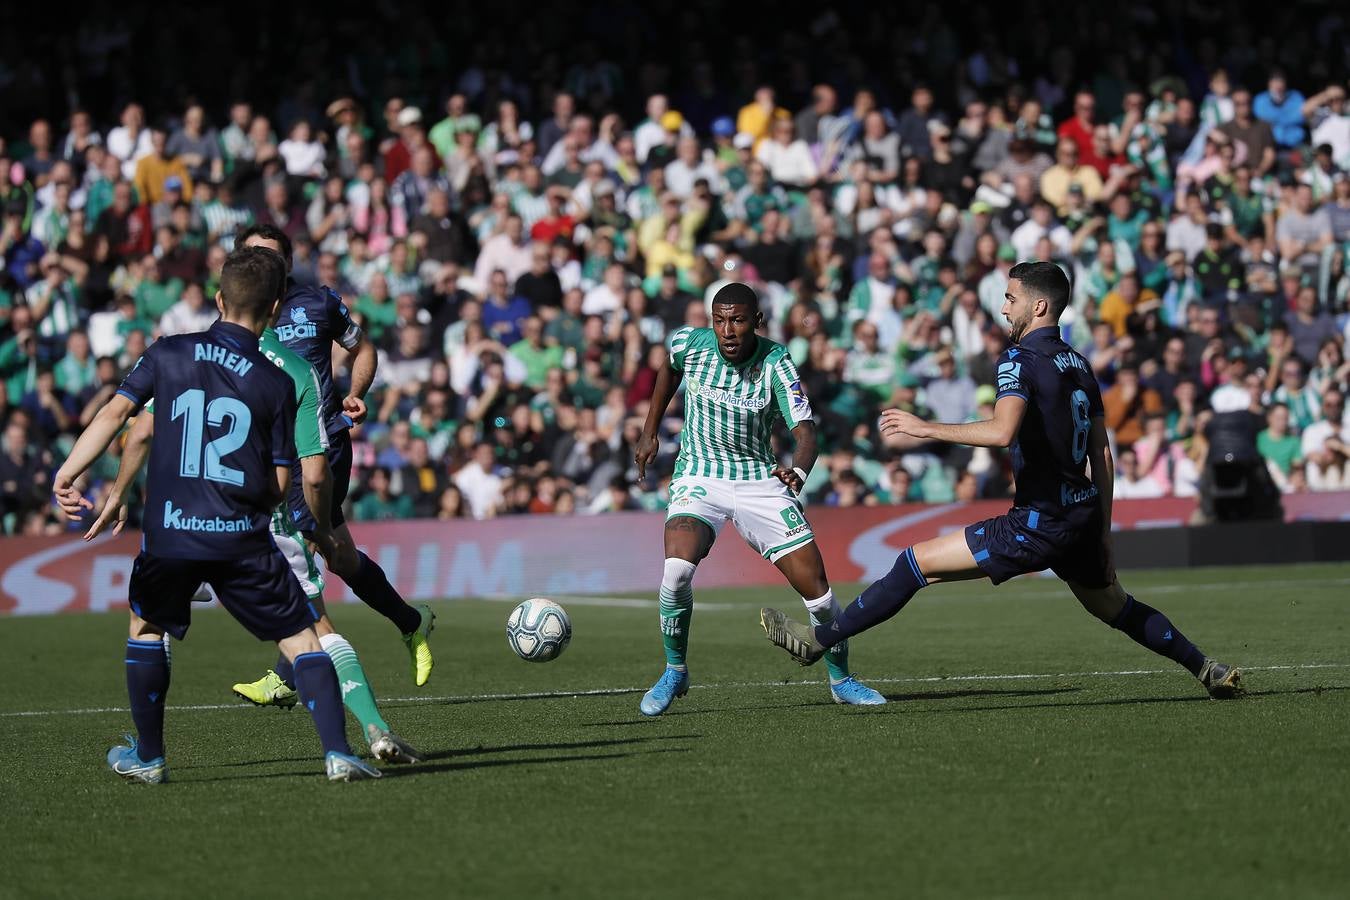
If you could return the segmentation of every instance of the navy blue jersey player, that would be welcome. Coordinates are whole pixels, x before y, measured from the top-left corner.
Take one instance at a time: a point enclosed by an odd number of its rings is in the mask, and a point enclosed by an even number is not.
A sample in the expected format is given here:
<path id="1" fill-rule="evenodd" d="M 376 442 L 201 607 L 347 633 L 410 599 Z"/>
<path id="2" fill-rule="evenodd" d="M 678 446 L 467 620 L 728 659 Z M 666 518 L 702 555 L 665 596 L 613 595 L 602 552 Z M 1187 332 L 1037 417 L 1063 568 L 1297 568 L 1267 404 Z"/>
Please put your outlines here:
<path id="1" fill-rule="evenodd" d="M 882 432 L 974 446 L 1011 447 L 1017 488 L 1013 508 L 1007 513 L 906 549 L 888 574 L 871 585 L 830 624 L 807 628 L 773 609 L 761 610 L 761 621 L 770 639 L 806 666 L 818 660 L 826 648 L 893 617 L 924 585 L 986 577 L 996 584 L 1018 575 L 1052 568 L 1088 611 L 1149 649 L 1179 663 L 1199 679 L 1214 698 L 1229 698 L 1241 693 L 1241 671 L 1207 657 L 1161 613 L 1123 591 L 1112 563 L 1110 524 L 1114 472 L 1099 389 L 1086 360 L 1060 339 L 1057 323 L 1070 298 L 1070 282 L 1061 270 L 1049 262 L 1017 264 L 1010 272 L 1003 313 L 1010 324 L 1013 344 L 997 362 L 997 398 L 992 419 L 967 424 L 935 424 L 896 409 L 882 415 Z"/>
<path id="2" fill-rule="evenodd" d="M 433 659 L 427 639 L 434 625 L 434 615 L 427 605 L 410 606 L 396 591 L 381 568 L 363 552 L 358 551 L 341 508 L 348 492 L 352 463 L 352 451 L 349 429 L 366 418 L 365 394 L 373 381 L 376 369 L 375 349 L 352 318 L 340 296 L 328 286 L 303 286 L 292 280 L 288 283 L 276 330 L 279 340 L 313 366 L 319 378 L 329 440 L 329 459 L 333 481 L 330 517 L 336 552 L 325 560 L 362 601 L 397 625 L 410 656 L 411 677 L 418 686 L 424 685 L 432 673 Z M 293 252 L 289 238 L 279 229 L 269 225 L 253 225 L 240 232 L 235 245 L 261 247 L 281 254 L 289 268 Z M 304 500 L 302 471 L 295 466 L 288 507 L 300 531 L 309 537 L 316 526 Z M 340 399 L 333 380 L 332 355 L 335 343 L 352 354 L 350 391 Z M 283 658 L 278 660 L 277 674 L 289 683 L 291 679 Z"/>
<path id="3" fill-rule="evenodd" d="M 162 635 L 166 632 L 182 640 L 190 626 L 191 598 L 203 580 L 211 585 L 223 606 L 258 639 L 274 641 L 293 666 L 300 695 L 311 712 L 323 743 L 329 779 L 348 780 L 380 774 L 352 755 L 344 734 L 342 700 L 334 665 L 320 645 L 313 626 L 315 616 L 287 562 L 270 538 L 271 512 L 287 490 L 294 456 L 295 391 L 291 379 L 258 351 L 258 337 L 272 316 L 284 270 L 273 253 L 247 248 L 230 255 L 223 268 L 217 302 L 222 318 L 206 332 L 163 338 L 151 345 L 77 442 L 54 480 L 58 502 L 70 517 L 79 518 L 90 505 L 73 488 L 74 481 L 98 458 L 132 415 L 154 397 L 156 440 L 150 452 L 142 549 L 134 563 L 129 585 L 131 622 L 125 662 L 130 705 L 138 736 L 108 752 L 108 763 L 119 776 L 152 783 L 166 780 L 162 726 L 170 673 Z"/>

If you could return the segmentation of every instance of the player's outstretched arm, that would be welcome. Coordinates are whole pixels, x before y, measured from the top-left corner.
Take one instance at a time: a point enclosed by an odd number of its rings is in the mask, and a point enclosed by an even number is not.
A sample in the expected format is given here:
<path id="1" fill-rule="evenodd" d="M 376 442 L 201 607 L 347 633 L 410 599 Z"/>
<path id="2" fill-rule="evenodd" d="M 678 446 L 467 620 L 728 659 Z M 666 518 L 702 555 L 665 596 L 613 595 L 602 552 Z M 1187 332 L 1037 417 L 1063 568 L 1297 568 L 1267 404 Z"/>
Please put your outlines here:
<path id="1" fill-rule="evenodd" d="M 665 365 L 658 373 L 646 420 L 635 450 L 635 461 L 640 479 L 645 477 L 646 467 L 655 460 L 659 447 L 658 430 L 662 419 L 682 379 L 682 373 Z"/>
<path id="2" fill-rule="evenodd" d="M 56 474 L 53 485 L 58 504 L 70 520 L 79 520 L 92 506 L 73 486 L 76 479 L 81 475 L 103 454 L 138 406 L 126 394 L 118 393 L 112 396 L 77 440 L 68 457 Z"/>
<path id="3" fill-rule="evenodd" d="M 150 445 L 154 431 L 154 415 L 148 411 L 143 411 L 133 422 L 125 442 L 117 474 L 105 500 L 102 511 L 83 537 L 86 541 L 91 540 L 103 531 L 110 523 L 114 523 L 112 535 L 120 534 L 127 521 L 126 494 L 148 457 Z"/>
<path id="4" fill-rule="evenodd" d="M 1026 409 L 1026 401 L 1019 396 L 1007 395 L 996 401 L 993 418 L 970 423 L 956 424 L 930 423 L 910 413 L 897 409 L 886 410 L 881 417 L 881 432 L 883 436 L 903 434 L 927 440 L 981 447 L 1002 448 L 1011 444 L 1021 425 Z"/>

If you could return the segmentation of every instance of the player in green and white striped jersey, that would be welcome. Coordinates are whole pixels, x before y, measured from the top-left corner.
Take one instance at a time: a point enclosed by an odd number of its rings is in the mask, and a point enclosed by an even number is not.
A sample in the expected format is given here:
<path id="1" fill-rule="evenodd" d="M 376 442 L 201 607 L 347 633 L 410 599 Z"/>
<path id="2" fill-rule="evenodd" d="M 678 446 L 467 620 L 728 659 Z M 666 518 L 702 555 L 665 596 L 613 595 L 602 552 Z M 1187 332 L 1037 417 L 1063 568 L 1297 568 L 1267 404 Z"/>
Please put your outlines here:
<path id="1" fill-rule="evenodd" d="M 324 607 L 322 571 L 300 532 L 295 527 L 284 499 L 272 515 L 272 538 L 285 556 L 311 604 L 321 647 L 331 657 L 338 674 L 344 703 L 360 724 L 374 756 L 387 762 L 417 762 L 420 754 L 394 734 L 381 715 L 367 677 L 353 647 L 335 629 Z M 315 538 L 326 555 L 339 551 L 328 524 L 332 478 L 327 459 L 328 446 L 318 378 L 312 366 L 282 343 L 271 326 L 263 331 L 258 345 L 263 354 L 290 377 L 295 386 L 297 405 L 295 444 L 304 475 L 305 502 L 320 525 Z M 110 523 L 115 522 L 114 535 L 120 531 L 126 519 L 126 491 L 147 458 L 153 433 L 153 399 L 130 427 L 119 470 L 100 515 L 84 538 L 91 539 Z M 294 686 L 271 669 L 260 681 L 233 685 L 234 694 L 259 706 L 294 706 L 297 696 Z"/>
<path id="2" fill-rule="evenodd" d="M 813 622 L 830 622 L 839 610 L 798 495 L 817 455 L 813 412 L 785 347 L 755 334 L 763 322 L 756 293 L 744 283 L 724 285 L 712 299 L 712 328 L 680 328 L 669 338 L 670 365 L 660 373 L 635 458 L 641 476 L 658 453 L 658 426 L 681 381 L 685 384 L 685 420 L 671 486 L 665 533 L 665 561 L 660 593 L 660 618 L 667 668 L 639 705 L 643 715 L 659 715 L 688 690 L 689 678 L 685 661 L 692 610 L 692 580 L 698 563 L 705 558 L 722 527 L 730 520 L 748 543 L 782 571 L 791 586 L 801 595 Z M 826 655 L 832 695 L 838 703 L 866 705 L 884 704 L 885 698 L 850 675 L 847 645 L 839 644 Z M 792 468 L 784 467 L 774 456 L 771 437 L 774 420 L 781 415 L 796 439 Z"/>

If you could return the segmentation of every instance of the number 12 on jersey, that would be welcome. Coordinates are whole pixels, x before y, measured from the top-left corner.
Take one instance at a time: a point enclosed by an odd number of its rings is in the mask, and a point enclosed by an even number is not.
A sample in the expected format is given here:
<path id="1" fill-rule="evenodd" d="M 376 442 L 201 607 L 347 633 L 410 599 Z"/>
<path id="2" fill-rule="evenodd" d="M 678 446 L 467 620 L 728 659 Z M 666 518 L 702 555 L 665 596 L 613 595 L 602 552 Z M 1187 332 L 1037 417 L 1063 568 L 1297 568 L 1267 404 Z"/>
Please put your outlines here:
<path id="1" fill-rule="evenodd" d="M 244 445 L 251 426 L 251 411 L 242 401 L 231 397 L 217 397 L 207 403 L 204 390 L 190 388 L 177 396 L 173 402 L 171 420 L 185 419 L 180 454 L 180 476 L 187 478 L 203 477 L 208 480 L 238 486 L 244 485 L 244 474 L 240 470 L 224 465 L 223 458 Z M 204 423 L 218 428 L 228 421 L 228 430 L 222 435 L 203 446 Z"/>

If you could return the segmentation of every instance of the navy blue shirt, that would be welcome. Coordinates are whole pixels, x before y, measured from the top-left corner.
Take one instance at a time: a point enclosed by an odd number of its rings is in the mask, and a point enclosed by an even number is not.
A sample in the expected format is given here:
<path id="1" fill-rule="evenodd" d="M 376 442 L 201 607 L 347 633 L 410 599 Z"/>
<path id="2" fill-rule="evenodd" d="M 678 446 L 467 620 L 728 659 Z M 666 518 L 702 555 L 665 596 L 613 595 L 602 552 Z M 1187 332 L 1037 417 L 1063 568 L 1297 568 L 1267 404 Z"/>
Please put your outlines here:
<path id="1" fill-rule="evenodd" d="M 161 338 L 149 347 L 117 391 L 141 407 L 155 397 L 155 437 L 149 454 L 143 549 L 154 556 L 191 559 L 228 559 L 265 552 L 272 546 L 269 525 L 278 490 L 276 466 L 290 466 L 294 459 L 295 387 L 287 373 L 270 363 L 258 348 L 258 336 L 243 327 L 218 321 L 208 331 Z"/>
<path id="2" fill-rule="evenodd" d="M 336 342 L 349 351 L 355 349 L 361 341 L 362 329 L 351 320 L 348 309 L 338 294 L 327 286 L 308 286 L 299 284 L 291 279 L 275 330 L 280 341 L 312 365 L 319 379 L 321 400 L 327 430 L 330 435 L 352 427 L 352 421 L 343 414 L 341 400 L 337 395 L 333 382 L 332 361 L 332 343 Z"/>
<path id="3" fill-rule="evenodd" d="M 1027 401 L 1026 413 L 1011 449 L 1016 483 L 1015 506 L 1038 509 L 1070 520 L 1085 519 L 1099 508 L 1098 492 L 1086 472 L 1088 437 L 1093 419 L 1105 415 L 1096 379 L 1086 359 L 1062 340 L 1056 327 L 1043 327 L 1026 334 L 1018 344 L 1006 350 L 997 361 L 997 397 L 1016 396 Z"/>

